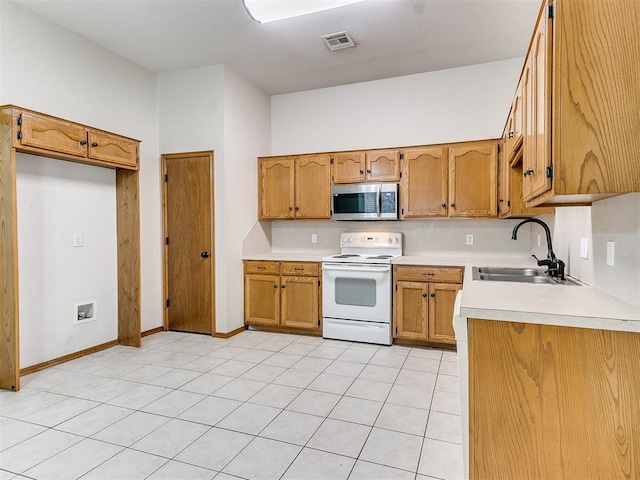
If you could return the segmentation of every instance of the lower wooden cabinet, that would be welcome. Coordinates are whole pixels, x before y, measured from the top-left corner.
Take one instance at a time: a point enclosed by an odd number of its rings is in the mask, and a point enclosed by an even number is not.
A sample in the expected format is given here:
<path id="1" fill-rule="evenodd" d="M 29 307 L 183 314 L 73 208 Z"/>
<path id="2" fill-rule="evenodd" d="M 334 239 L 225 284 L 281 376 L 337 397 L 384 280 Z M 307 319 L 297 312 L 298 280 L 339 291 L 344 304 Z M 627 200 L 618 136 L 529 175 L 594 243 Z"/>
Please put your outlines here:
<path id="1" fill-rule="evenodd" d="M 246 325 L 291 332 L 295 331 L 321 334 L 321 270 L 318 263 L 308 262 L 244 261 L 244 317 Z"/>
<path id="2" fill-rule="evenodd" d="M 462 288 L 462 267 L 442 267 L 400 266 L 394 266 L 393 329 L 395 339 L 409 341 L 413 343 L 455 345 L 455 337 L 452 321 L 456 293 Z"/>

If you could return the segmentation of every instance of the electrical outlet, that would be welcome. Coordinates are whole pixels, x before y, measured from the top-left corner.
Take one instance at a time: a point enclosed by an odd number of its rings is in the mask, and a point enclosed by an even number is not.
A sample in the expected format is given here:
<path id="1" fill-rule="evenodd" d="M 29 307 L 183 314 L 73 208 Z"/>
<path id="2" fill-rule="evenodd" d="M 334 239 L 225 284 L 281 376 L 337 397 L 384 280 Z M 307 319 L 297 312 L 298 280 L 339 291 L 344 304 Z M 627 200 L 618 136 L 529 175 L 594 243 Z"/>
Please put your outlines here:
<path id="1" fill-rule="evenodd" d="M 584 259 L 588 259 L 588 239 L 586 238 L 581 238 L 580 241 L 580 257 Z"/>
<path id="2" fill-rule="evenodd" d="M 311 243 L 317 243 L 318 239 L 318 238 L 317 234 L 313 233 L 312 235 L 311 233 Z"/>
<path id="3" fill-rule="evenodd" d="M 83 245 L 83 238 L 82 234 L 76 233 L 74 234 L 73 235 L 73 246 L 76 247 L 82 247 Z"/>
<path id="4" fill-rule="evenodd" d="M 614 266 L 615 264 L 615 243 L 612 241 L 607 241 L 607 265 L 610 266 Z"/>
<path id="5" fill-rule="evenodd" d="M 466 237 L 466 245 L 473 245 L 474 241 L 474 235 L 472 234 L 467 234 Z"/>

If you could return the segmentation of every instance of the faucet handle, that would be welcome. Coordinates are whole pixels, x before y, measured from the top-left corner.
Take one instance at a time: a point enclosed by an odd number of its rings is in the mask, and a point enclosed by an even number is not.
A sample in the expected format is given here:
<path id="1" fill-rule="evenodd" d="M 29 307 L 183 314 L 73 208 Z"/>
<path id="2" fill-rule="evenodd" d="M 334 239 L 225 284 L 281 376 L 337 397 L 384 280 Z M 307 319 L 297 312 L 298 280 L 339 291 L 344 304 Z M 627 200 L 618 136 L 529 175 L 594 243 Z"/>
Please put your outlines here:
<path id="1" fill-rule="evenodd" d="M 547 259 L 543 260 L 539 260 L 536 255 L 532 255 L 532 256 L 537 262 L 538 266 L 547 266 L 551 265 L 552 262 L 551 261 Z"/>

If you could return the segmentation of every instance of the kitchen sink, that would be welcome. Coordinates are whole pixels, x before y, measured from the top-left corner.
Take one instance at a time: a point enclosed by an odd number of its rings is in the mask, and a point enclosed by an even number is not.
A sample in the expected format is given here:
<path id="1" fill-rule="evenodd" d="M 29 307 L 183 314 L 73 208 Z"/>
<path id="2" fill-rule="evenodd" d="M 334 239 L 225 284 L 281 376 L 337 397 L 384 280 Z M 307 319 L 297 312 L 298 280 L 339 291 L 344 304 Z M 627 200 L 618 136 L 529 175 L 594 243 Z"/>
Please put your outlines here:
<path id="1" fill-rule="evenodd" d="M 563 280 L 549 275 L 543 269 L 527 268 L 493 267 L 473 267 L 472 272 L 472 276 L 473 280 L 495 281 L 510 282 L 539 284 L 579 286 L 579 283 L 567 277 Z"/>

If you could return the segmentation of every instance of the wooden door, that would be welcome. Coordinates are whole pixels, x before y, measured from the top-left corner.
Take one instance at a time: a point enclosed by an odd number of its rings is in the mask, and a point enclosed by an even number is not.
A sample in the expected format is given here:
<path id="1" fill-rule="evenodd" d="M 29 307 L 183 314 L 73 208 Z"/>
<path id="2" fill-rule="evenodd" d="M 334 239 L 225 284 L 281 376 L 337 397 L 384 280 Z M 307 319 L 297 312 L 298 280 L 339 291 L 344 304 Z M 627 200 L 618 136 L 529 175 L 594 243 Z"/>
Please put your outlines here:
<path id="1" fill-rule="evenodd" d="M 370 182 L 376 181 L 389 182 L 400 181 L 400 156 L 398 150 L 378 150 L 366 152 L 366 179 Z"/>
<path id="2" fill-rule="evenodd" d="M 400 218 L 437 217 L 447 217 L 448 179 L 448 171 L 446 151 L 444 147 L 432 147 L 428 148 L 417 148 L 403 150 L 401 192 L 400 198 L 401 206 Z"/>
<path id="3" fill-rule="evenodd" d="M 330 176 L 331 168 L 329 155 L 303 155 L 295 159 L 295 218 L 302 219 L 329 219 L 331 211 L 331 187 Z"/>
<path id="4" fill-rule="evenodd" d="M 396 284 L 396 289 L 394 297 L 394 338 L 417 340 L 427 340 L 428 290 L 428 283 L 414 282 L 398 281 Z"/>
<path id="5" fill-rule="evenodd" d="M 319 326 L 319 277 L 290 276 L 283 276 L 281 279 L 281 309 L 280 313 L 281 325 L 292 328 L 304 330 L 318 330 Z"/>
<path id="6" fill-rule="evenodd" d="M 455 333 L 453 327 L 453 314 L 456 294 L 462 288 L 460 284 L 432 283 L 429 286 L 429 320 L 428 337 L 429 341 L 444 343 L 455 345 Z"/>
<path id="7" fill-rule="evenodd" d="M 245 274 L 244 299 L 244 318 L 246 324 L 262 326 L 270 326 L 274 327 L 279 325 L 280 307 L 280 277 L 276 275 Z"/>
<path id="8" fill-rule="evenodd" d="M 509 120 L 503 134 L 502 148 L 498 156 L 498 212 L 501 217 L 506 216 L 509 214 L 510 201 L 509 203 L 510 187 L 510 177 L 509 154 L 508 148 L 505 148 L 509 141 L 508 137 L 509 133 Z M 510 119 L 512 118 L 512 114 L 510 114 Z"/>
<path id="9" fill-rule="evenodd" d="M 175 330 L 210 334 L 215 332 L 214 283 L 214 274 L 215 270 L 213 234 L 214 226 L 213 151 L 204 152 L 164 155 L 162 159 L 165 178 L 164 198 L 165 242 L 165 291 L 167 301 L 165 311 L 165 327 L 171 330 Z"/>
<path id="10" fill-rule="evenodd" d="M 360 183 L 365 181 L 365 171 L 366 165 L 364 152 L 350 152 L 346 153 L 339 153 L 333 154 L 332 175 L 333 184 L 356 183 Z"/>
<path id="11" fill-rule="evenodd" d="M 497 217 L 497 142 L 478 142 L 480 143 L 457 145 L 449 148 L 449 217 Z"/>
<path id="12" fill-rule="evenodd" d="M 512 129 L 513 134 L 510 140 L 511 140 L 509 160 L 512 160 L 514 152 L 522 146 L 524 126 L 523 109 L 523 102 L 522 85 L 521 81 L 518 85 L 515 96 L 512 103 L 512 114 L 513 118 Z"/>
<path id="13" fill-rule="evenodd" d="M 546 169 L 551 166 L 551 144 L 550 140 L 551 108 L 550 104 L 551 90 L 551 21 L 544 13 L 540 19 L 535 32 L 531 49 L 533 92 L 532 102 L 533 114 L 533 131 L 535 147 L 532 164 L 531 198 L 536 197 L 551 189 L 551 172 Z"/>
<path id="14" fill-rule="evenodd" d="M 261 158 L 258 160 L 259 164 L 259 219 L 293 219 L 295 215 L 294 208 L 294 173 L 295 175 L 294 165 L 295 157 L 275 157 L 271 158 Z"/>

